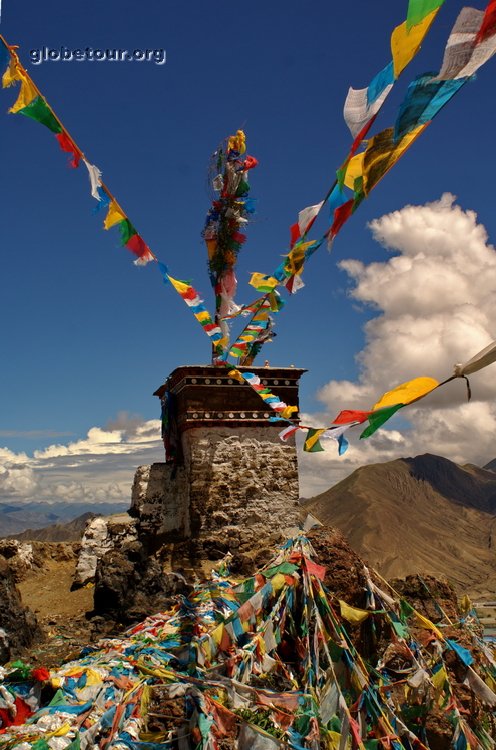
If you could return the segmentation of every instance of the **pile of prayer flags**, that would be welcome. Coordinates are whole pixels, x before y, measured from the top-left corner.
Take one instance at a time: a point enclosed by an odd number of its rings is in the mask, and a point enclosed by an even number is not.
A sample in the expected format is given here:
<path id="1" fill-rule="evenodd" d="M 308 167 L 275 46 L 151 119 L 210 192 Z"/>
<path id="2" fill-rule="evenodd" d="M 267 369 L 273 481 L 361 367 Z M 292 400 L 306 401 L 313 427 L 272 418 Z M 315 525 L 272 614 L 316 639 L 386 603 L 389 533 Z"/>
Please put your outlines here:
<path id="1" fill-rule="evenodd" d="M 432 621 L 355 558 L 353 574 L 361 585 L 349 585 L 350 599 L 334 589 L 332 570 L 319 562 L 307 532 L 294 531 L 265 566 L 241 581 L 230 576 L 227 559 L 220 562 L 208 581 L 195 585 L 188 597 L 178 597 L 168 610 L 152 615 L 119 637 L 107 638 L 82 650 L 80 657 L 54 668 L 33 668 L 19 659 L 0 668 L 0 747 L 4 750 L 85 750 L 96 747 L 120 750 L 163 750 L 194 747 L 206 750 L 304 750 L 318 747 L 411 750 L 440 740 L 431 726 L 442 719 L 442 735 L 452 748 L 493 748 L 495 727 L 490 719 L 496 705 L 496 663 L 493 644 L 482 642 L 480 624 L 473 610 L 451 621 L 431 596 L 439 616 Z M 337 568 L 348 559 L 341 549 L 330 548 L 329 559 L 336 557 Z"/>

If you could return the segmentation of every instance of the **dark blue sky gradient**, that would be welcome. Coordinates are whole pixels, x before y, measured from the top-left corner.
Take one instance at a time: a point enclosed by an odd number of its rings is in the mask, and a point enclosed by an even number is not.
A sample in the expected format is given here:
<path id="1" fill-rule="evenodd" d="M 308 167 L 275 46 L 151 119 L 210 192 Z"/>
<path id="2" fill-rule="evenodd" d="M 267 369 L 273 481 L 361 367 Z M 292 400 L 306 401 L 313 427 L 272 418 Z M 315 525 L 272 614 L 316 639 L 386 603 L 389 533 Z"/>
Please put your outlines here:
<path id="1" fill-rule="evenodd" d="M 214 306 L 206 269 L 206 253 L 200 234 L 211 197 L 206 181 L 209 156 L 222 138 L 242 126 L 247 133 L 248 152 L 259 158 L 259 167 L 251 173 L 252 194 L 258 206 L 238 268 L 238 302 L 248 302 L 257 296 L 246 283 L 252 270 L 271 273 L 287 250 L 289 229 L 299 210 L 323 198 L 351 142 L 341 113 L 348 86 L 363 87 L 390 60 L 389 39 L 392 28 L 406 17 L 407 0 L 345 3 L 254 0 L 244 4 L 171 2 L 167 0 L 62 2 L 58 0 L 4 0 L 0 31 L 11 44 L 19 44 L 21 60 L 87 158 L 102 170 L 104 179 L 148 244 L 177 278 L 191 278 L 211 310 Z M 15 99 L 15 91 L 3 90 L 1 96 L 0 139 L 3 186 L 1 203 L 2 253 L 0 307 L 3 331 L 0 403 L 0 430 L 50 430 L 83 435 L 91 425 L 103 425 L 122 409 L 151 418 L 159 414 L 152 392 L 176 365 L 209 362 L 210 343 L 178 295 L 164 286 L 155 264 L 135 269 L 131 253 L 119 247 L 116 230 L 102 231 L 103 214 L 94 215 L 86 169 L 71 170 L 50 131 L 24 117 L 5 114 Z M 370 261 L 386 258 L 387 252 L 372 240 L 366 222 L 409 203 L 425 203 L 451 190 L 464 208 L 476 209 L 491 238 L 495 236 L 493 135 L 496 123 L 493 60 L 459 93 L 359 209 L 336 240 L 332 254 L 321 248 L 303 273 L 306 287 L 288 302 L 277 323 L 278 338 L 264 349 L 272 364 L 308 367 L 302 388 L 304 410 L 316 409 L 315 391 L 331 378 L 353 378 L 357 372 L 355 356 L 363 346 L 363 325 L 374 311 L 357 310 L 347 295 L 350 283 L 336 264 L 347 257 Z M 402 75 L 378 120 L 377 130 L 391 125 L 408 84 L 416 74 L 439 69 L 448 33 L 462 3 L 446 0 L 421 52 Z M 69 48 L 166 48 L 167 63 L 58 62 L 30 65 L 30 49 L 65 45 Z M 12 437 L 0 441 L 15 450 L 30 449 L 55 441 Z M 327 222 L 321 218 L 313 236 L 323 232 Z M 335 410 L 355 406 L 340 402 Z"/>

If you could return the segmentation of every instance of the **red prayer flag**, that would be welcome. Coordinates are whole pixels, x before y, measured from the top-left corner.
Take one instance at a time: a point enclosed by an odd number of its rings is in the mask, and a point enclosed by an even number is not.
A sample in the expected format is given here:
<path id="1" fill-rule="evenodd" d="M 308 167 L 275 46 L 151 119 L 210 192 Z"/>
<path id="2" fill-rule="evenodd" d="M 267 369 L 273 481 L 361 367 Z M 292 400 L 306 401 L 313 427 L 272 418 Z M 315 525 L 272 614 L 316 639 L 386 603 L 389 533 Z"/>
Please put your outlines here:
<path id="1" fill-rule="evenodd" d="M 247 171 L 257 166 L 258 165 L 258 161 L 255 157 L 248 155 L 247 155 L 245 159 L 244 164 L 245 171 Z"/>
<path id="2" fill-rule="evenodd" d="M 290 247 L 291 249 L 300 238 L 301 237 L 300 232 L 299 225 L 300 224 L 296 223 L 290 227 Z"/>
<path id="3" fill-rule="evenodd" d="M 148 247 L 142 238 L 138 234 L 134 234 L 128 241 L 125 246 L 132 252 L 140 258 L 147 258 L 151 260 L 153 259 L 153 255 Z"/>
<path id="4" fill-rule="evenodd" d="M 476 38 L 476 44 L 480 43 L 489 37 L 496 33 L 496 0 L 490 0 L 486 8 L 484 17 L 479 31 Z"/>
<path id="5" fill-rule="evenodd" d="M 335 209 L 334 214 L 334 220 L 332 225 L 330 229 L 330 233 L 334 238 L 337 234 L 345 223 L 350 217 L 353 211 L 354 199 L 351 199 L 346 202 L 340 206 Z"/>
<path id="6" fill-rule="evenodd" d="M 332 424 L 348 424 L 352 422 L 357 422 L 362 423 L 366 421 L 371 413 L 370 411 L 365 411 L 343 410 L 337 416 L 334 420 Z"/>
<path id="7" fill-rule="evenodd" d="M 74 143 L 69 137 L 65 131 L 61 133 L 55 135 L 59 143 L 61 150 L 68 153 L 71 153 L 73 157 L 69 162 L 69 165 L 74 168 L 78 167 L 81 156 L 81 154 L 77 147 Z"/>
<path id="8" fill-rule="evenodd" d="M 370 129 L 377 117 L 376 113 L 364 126 L 357 135 L 351 147 L 349 157 L 353 156 L 368 133 Z"/>
<path id="9" fill-rule="evenodd" d="M 313 575 L 320 580 L 324 581 L 326 571 L 326 567 L 317 564 L 308 558 L 305 557 L 305 566 L 309 574 Z"/>

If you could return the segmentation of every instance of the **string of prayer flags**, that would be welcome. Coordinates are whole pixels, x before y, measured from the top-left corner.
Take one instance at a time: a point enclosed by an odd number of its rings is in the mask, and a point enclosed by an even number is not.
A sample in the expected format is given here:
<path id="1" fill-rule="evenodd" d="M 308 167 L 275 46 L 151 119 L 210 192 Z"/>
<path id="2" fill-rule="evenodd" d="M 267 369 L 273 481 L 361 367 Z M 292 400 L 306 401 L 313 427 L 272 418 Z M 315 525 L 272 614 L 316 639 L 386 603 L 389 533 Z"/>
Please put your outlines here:
<path id="1" fill-rule="evenodd" d="M 23 115 L 45 126 L 54 133 L 62 151 L 70 154 L 69 165 L 76 168 L 82 158 L 88 171 L 92 198 L 109 208 L 103 225 L 106 230 L 118 224 L 122 244 L 136 256 L 135 265 L 144 265 L 156 258 L 148 246 L 124 213 L 103 183 L 100 169 L 88 161 L 63 126 L 35 85 L 26 70 L 21 64 L 15 49 L 7 45 L 2 38 L 0 42 L 0 57 L 9 64 L 1 79 L 4 88 L 20 83 L 19 95 L 14 105 L 10 108 L 9 112 Z"/>
<path id="2" fill-rule="evenodd" d="M 222 356 L 222 361 L 226 362 L 229 356 L 238 359 L 240 364 L 250 364 L 257 352 L 257 347 L 271 338 L 272 319 L 271 313 L 277 313 L 282 307 L 282 302 L 277 292 L 273 291 L 260 299 L 253 306 L 254 313 L 251 319 L 239 335 L 234 343 L 228 348 L 226 348 Z"/>
<path id="3" fill-rule="evenodd" d="M 197 291 L 187 282 L 178 280 L 166 273 L 167 279 L 189 307 L 205 332 L 214 344 L 222 346 L 223 342 L 223 335 L 219 326 L 214 322 L 199 296 Z"/>
<path id="4" fill-rule="evenodd" d="M 289 406 L 278 398 L 279 397 L 272 393 L 269 388 L 262 383 L 260 377 L 254 373 L 250 372 L 242 372 L 238 370 L 233 370 L 229 372 L 229 376 L 241 383 L 245 382 L 261 397 L 266 404 L 277 413 L 283 419 L 289 419 L 298 411 L 298 407 L 294 406 Z"/>

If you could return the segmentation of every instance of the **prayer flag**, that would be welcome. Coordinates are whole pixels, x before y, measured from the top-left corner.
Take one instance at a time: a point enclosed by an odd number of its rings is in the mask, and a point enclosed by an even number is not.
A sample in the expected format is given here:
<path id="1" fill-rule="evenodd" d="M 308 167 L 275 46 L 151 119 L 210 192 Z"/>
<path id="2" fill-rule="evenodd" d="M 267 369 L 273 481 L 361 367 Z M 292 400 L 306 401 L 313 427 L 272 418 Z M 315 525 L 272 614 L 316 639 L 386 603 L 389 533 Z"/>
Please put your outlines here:
<path id="1" fill-rule="evenodd" d="M 412 26 L 418 25 L 430 13 L 438 10 L 444 2 L 444 0 L 409 0 L 406 23 L 407 25 L 407 29 L 410 30 Z"/>
<path id="2" fill-rule="evenodd" d="M 87 168 L 89 176 L 91 188 L 91 195 L 100 202 L 101 198 L 98 192 L 98 189 L 101 185 L 101 180 L 102 174 L 99 168 L 94 165 L 92 165 L 83 158 L 84 163 Z"/>
<path id="3" fill-rule="evenodd" d="M 317 429 L 309 428 L 307 434 L 304 444 L 303 450 L 306 452 L 319 452 L 324 450 L 319 441 L 319 439 L 324 432 L 325 432 L 325 428 L 321 429 Z"/>
<path id="4" fill-rule="evenodd" d="M 419 377 L 398 386 L 392 390 L 385 393 L 373 407 L 373 411 L 396 405 L 406 405 L 422 398 L 439 386 L 439 381 L 429 377 Z"/>
<path id="5" fill-rule="evenodd" d="M 423 124 L 412 130 L 396 143 L 394 139 L 394 133 L 393 128 L 387 128 L 371 138 L 365 152 L 364 160 L 363 181 L 363 189 L 366 195 L 369 193 L 398 160 L 427 126 L 427 124 Z"/>
<path id="6" fill-rule="evenodd" d="M 370 611 L 352 607 L 345 602 L 339 599 L 341 617 L 349 622 L 354 625 L 360 624 L 370 616 Z"/>
<path id="7" fill-rule="evenodd" d="M 69 165 L 74 168 L 78 167 L 81 155 L 77 147 L 72 140 L 71 140 L 66 132 L 62 130 L 62 132 L 55 135 L 59 143 L 61 150 L 68 153 L 72 154 L 72 159 L 69 160 Z"/>
<path id="8" fill-rule="evenodd" d="M 395 126 L 394 139 L 398 141 L 413 129 L 432 120 L 466 82 L 468 78 L 458 78 L 454 80 L 440 80 L 429 74 L 420 76 L 409 85 L 406 96 L 400 107 Z"/>
<path id="9" fill-rule="evenodd" d="M 40 96 L 38 96 L 22 109 L 20 109 L 18 113 L 30 118 L 44 125 L 55 133 L 62 133 L 62 127 L 49 108 L 45 100 Z"/>
<path id="10" fill-rule="evenodd" d="M 19 79 L 21 82 L 20 90 L 16 101 L 13 106 L 9 109 L 9 113 L 16 113 L 30 104 L 38 95 L 37 91 L 31 80 L 23 75 L 21 73 Z"/>
<path id="11" fill-rule="evenodd" d="M 391 36 L 391 48 L 394 67 L 394 77 L 397 78 L 417 53 L 430 27 L 436 16 L 438 8 L 429 13 L 416 25 L 408 27 L 408 21 L 406 21 L 394 29 Z"/>
<path id="12" fill-rule="evenodd" d="M 116 224 L 122 221 L 126 218 L 117 204 L 113 199 L 109 206 L 107 215 L 104 221 L 104 228 L 107 230 Z"/>
<path id="13" fill-rule="evenodd" d="M 373 434 L 401 408 L 402 408 L 403 404 L 397 404 L 397 405 L 371 412 L 368 418 L 369 426 L 364 430 L 360 436 L 360 439 L 364 439 L 369 437 Z"/>

